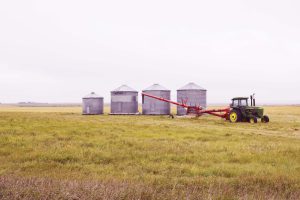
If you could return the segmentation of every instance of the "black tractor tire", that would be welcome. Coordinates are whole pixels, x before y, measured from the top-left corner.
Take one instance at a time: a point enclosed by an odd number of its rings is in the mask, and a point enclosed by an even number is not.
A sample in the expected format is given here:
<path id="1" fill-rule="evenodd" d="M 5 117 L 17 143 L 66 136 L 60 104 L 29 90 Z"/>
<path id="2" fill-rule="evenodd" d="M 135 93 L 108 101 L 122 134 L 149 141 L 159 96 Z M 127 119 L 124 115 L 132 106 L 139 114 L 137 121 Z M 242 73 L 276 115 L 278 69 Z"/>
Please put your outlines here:
<path id="1" fill-rule="evenodd" d="M 250 117 L 249 119 L 249 123 L 257 123 L 258 119 L 257 121 L 257 117 Z"/>
<path id="2" fill-rule="evenodd" d="M 241 113 L 237 110 L 234 109 L 230 111 L 229 116 L 230 117 L 228 117 L 230 122 L 233 123 L 240 122 L 241 120 Z"/>
<path id="3" fill-rule="evenodd" d="M 268 123 L 269 121 L 269 117 L 266 115 L 265 115 L 261 118 L 261 122 L 264 123 Z"/>

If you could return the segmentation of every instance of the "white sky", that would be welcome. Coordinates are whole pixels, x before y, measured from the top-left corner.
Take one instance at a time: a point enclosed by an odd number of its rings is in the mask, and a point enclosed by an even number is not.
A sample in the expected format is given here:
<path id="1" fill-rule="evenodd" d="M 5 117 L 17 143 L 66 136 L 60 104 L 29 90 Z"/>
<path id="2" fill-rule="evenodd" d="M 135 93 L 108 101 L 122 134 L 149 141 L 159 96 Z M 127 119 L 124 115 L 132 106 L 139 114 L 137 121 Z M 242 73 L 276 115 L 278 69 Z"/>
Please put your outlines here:
<path id="1" fill-rule="evenodd" d="M 172 90 L 173 100 L 176 95 L 176 89 L 192 81 L 208 90 L 208 103 L 217 103 L 228 102 L 233 96 L 247 96 L 255 91 L 258 102 L 269 103 L 300 103 L 300 0 L 226 0 L 196 1 L 154 0 L 148 1 L 80 0 L 35 0 L 0 0 L 0 103 L 25 101 L 48 102 L 81 102 L 81 97 L 92 91 L 104 96 L 106 103 L 110 101 L 110 91 L 125 83 L 139 91 L 157 82 Z"/>

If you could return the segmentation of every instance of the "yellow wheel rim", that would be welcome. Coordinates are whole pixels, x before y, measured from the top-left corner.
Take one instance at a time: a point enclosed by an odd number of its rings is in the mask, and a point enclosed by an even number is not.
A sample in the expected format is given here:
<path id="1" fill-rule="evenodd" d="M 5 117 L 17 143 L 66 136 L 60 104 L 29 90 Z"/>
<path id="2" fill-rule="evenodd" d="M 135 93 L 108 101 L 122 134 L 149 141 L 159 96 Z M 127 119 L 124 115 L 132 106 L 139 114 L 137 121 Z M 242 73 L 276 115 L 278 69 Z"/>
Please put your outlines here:
<path id="1" fill-rule="evenodd" d="M 234 112 L 230 114 L 230 118 L 231 122 L 237 122 L 237 113 Z"/>
<path id="2" fill-rule="evenodd" d="M 254 123 L 254 119 L 252 117 L 250 120 L 250 123 Z"/>

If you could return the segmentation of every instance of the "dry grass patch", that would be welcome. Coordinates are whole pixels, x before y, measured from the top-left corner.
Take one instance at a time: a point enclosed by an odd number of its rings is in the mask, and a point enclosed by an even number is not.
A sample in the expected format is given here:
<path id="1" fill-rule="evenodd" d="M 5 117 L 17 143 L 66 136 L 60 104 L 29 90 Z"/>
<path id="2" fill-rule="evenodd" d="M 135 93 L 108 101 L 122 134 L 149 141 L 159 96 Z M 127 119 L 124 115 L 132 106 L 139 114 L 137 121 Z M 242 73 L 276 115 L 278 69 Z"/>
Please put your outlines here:
<path id="1" fill-rule="evenodd" d="M 74 198 L 101 199 L 157 199 L 230 199 L 234 198 L 245 199 L 295 199 L 299 196 L 300 186 L 300 107 L 267 107 L 266 110 L 272 121 L 268 124 L 250 124 L 246 123 L 232 124 L 221 119 L 209 116 L 204 116 L 198 119 L 179 118 L 171 119 L 165 116 L 81 116 L 79 107 L 63 111 L 63 108 L 37 108 L 22 110 L 0 107 L 0 174 L 1 178 L 0 193 L 0 199 L 38 199 L 53 198 L 70 199 Z"/>

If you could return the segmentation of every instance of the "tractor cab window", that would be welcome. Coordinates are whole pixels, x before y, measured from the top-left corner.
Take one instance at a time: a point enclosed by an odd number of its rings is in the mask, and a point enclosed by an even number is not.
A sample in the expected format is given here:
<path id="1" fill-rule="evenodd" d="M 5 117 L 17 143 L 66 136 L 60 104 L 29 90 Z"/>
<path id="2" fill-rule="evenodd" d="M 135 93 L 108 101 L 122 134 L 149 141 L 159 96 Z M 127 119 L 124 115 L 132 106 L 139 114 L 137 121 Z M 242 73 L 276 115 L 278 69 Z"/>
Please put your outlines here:
<path id="1" fill-rule="evenodd" d="M 235 99 L 233 100 L 231 105 L 234 107 L 247 106 L 248 106 L 248 99 Z"/>
<path id="2" fill-rule="evenodd" d="M 233 100 L 232 105 L 233 106 L 235 107 L 238 106 L 238 100 Z"/>
<path id="3" fill-rule="evenodd" d="M 242 99 L 240 100 L 239 101 L 239 105 L 242 106 L 248 106 L 248 100 L 246 99 Z"/>

